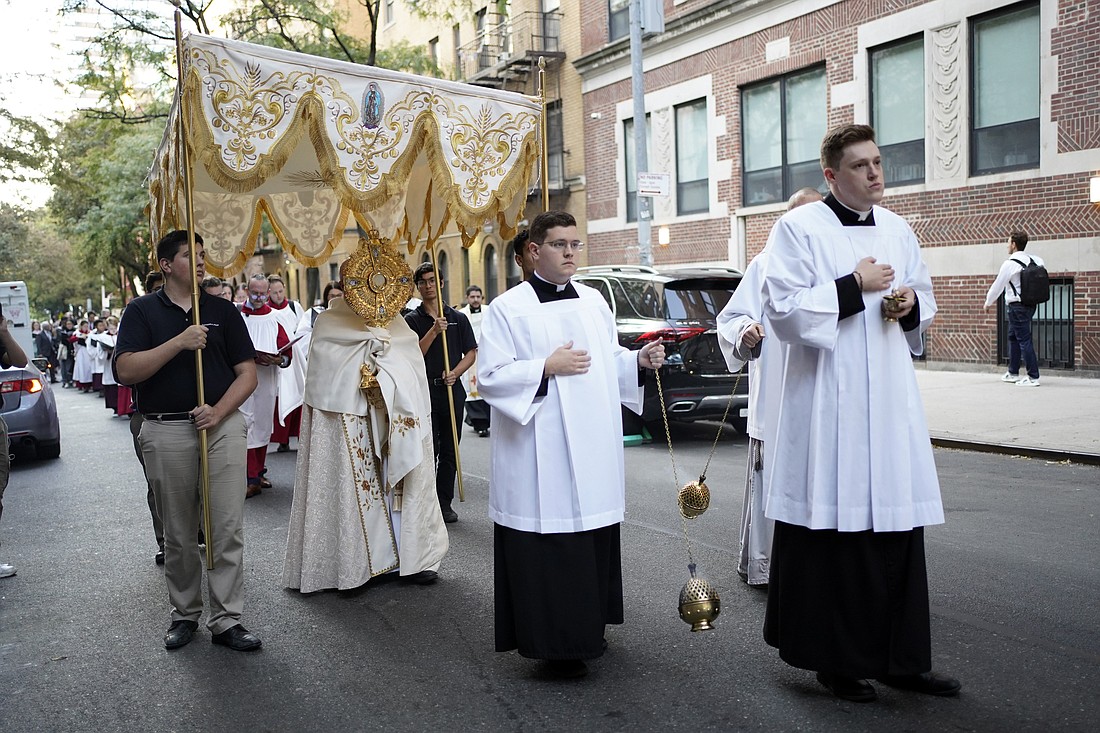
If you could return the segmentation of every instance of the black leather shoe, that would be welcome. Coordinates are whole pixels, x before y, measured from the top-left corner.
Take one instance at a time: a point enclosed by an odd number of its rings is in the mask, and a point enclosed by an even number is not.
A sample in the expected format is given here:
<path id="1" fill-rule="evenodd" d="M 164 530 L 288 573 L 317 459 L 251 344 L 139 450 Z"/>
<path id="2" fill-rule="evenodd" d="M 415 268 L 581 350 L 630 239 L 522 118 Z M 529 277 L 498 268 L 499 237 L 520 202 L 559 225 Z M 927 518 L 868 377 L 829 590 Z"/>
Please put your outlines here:
<path id="1" fill-rule="evenodd" d="M 449 508 L 444 508 L 442 512 L 443 519 L 445 523 L 454 523 L 458 521 L 458 515 L 454 510 Z"/>
<path id="2" fill-rule="evenodd" d="M 560 679 L 575 679 L 585 677 L 588 673 L 588 669 L 586 663 L 582 660 L 547 660 L 545 664 L 546 671 L 549 676 Z"/>
<path id="3" fill-rule="evenodd" d="M 260 648 L 262 644 L 261 640 L 242 626 L 238 624 L 220 633 L 212 635 L 212 643 L 227 646 L 232 649 L 238 651 L 252 651 Z"/>
<path id="4" fill-rule="evenodd" d="M 162 566 L 165 564 L 165 558 L 164 551 L 160 550 L 155 554 L 154 559 L 155 564 Z"/>
<path id="5" fill-rule="evenodd" d="M 426 585 L 434 584 L 438 579 L 438 572 L 431 570 L 425 570 L 417 573 L 400 577 L 401 582 L 409 584 Z"/>
<path id="6" fill-rule="evenodd" d="M 165 635 L 164 640 L 165 648 L 170 650 L 177 649 L 187 644 L 192 640 L 194 632 L 197 628 L 197 623 L 193 621 L 183 620 L 177 620 L 172 623 Z"/>
<path id="7" fill-rule="evenodd" d="M 961 688 L 961 684 L 957 679 L 941 673 L 931 671 L 921 674 L 886 676 L 877 679 L 882 683 L 894 688 L 936 696 L 954 696 L 958 694 Z"/>
<path id="8" fill-rule="evenodd" d="M 873 686 L 865 680 L 822 672 L 817 672 L 817 680 L 831 691 L 836 697 L 850 701 L 862 703 L 871 702 L 877 700 L 877 694 Z"/>

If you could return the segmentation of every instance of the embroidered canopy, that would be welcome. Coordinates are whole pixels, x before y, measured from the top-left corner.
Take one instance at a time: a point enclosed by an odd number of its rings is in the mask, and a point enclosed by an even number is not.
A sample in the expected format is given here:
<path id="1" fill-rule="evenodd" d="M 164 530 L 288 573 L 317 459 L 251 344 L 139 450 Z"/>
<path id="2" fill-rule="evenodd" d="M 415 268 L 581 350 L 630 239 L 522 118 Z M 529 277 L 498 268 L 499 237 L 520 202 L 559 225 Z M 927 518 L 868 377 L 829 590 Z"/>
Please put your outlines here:
<path id="1" fill-rule="evenodd" d="M 468 247 L 485 222 L 493 222 L 505 237 L 513 232 L 538 169 L 538 139 L 542 107 L 537 98 L 194 34 L 183 39 L 184 68 L 180 100 L 174 106 L 150 176 L 152 238 L 186 225 L 185 194 L 180 164 L 180 119 L 189 147 L 193 181 L 194 229 L 204 237 L 207 269 L 221 276 L 237 274 L 254 251 L 264 214 L 286 252 L 308 267 L 324 263 L 338 244 L 351 216 L 389 241 L 404 241 L 411 250 L 417 241 L 433 242 L 453 223 Z"/>

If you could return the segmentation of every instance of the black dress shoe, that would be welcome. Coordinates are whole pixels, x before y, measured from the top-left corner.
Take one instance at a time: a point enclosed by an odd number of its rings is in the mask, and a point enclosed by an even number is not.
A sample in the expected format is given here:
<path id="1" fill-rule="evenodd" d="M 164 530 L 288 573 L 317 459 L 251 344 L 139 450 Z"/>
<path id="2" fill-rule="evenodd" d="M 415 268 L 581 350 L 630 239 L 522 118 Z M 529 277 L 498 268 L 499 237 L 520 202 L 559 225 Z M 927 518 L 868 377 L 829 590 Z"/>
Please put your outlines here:
<path id="1" fill-rule="evenodd" d="M 400 577 L 401 582 L 409 584 L 426 585 L 434 584 L 438 579 L 438 572 L 431 570 L 424 570 L 417 573 Z"/>
<path id="2" fill-rule="evenodd" d="M 165 635 L 164 640 L 165 648 L 170 650 L 177 649 L 187 644 L 192 640 L 194 632 L 197 628 L 197 623 L 193 621 L 183 620 L 177 620 L 172 623 Z"/>
<path id="3" fill-rule="evenodd" d="M 238 651 L 252 651 L 260 648 L 262 644 L 261 640 L 242 626 L 238 624 L 220 633 L 212 635 L 212 643 L 227 646 L 232 649 Z"/>
<path id="4" fill-rule="evenodd" d="M 816 676 L 818 681 L 832 692 L 836 697 L 850 701 L 862 703 L 871 702 L 877 700 L 877 694 L 873 686 L 865 680 L 818 671 Z"/>
<path id="5" fill-rule="evenodd" d="M 936 696 L 954 696 L 958 694 L 961 688 L 961 684 L 957 679 L 941 673 L 931 671 L 920 674 L 885 676 L 877 679 L 882 683 L 895 688 Z"/>
<path id="6" fill-rule="evenodd" d="M 442 510 L 443 519 L 445 523 L 454 523 L 458 521 L 458 515 L 453 509 L 447 508 Z"/>
<path id="7" fill-rule="evenodd" d="M 282 453 L 289 452 L 289 443 L 280 443 L 277 449 L 277 453 Z"/>
<path id="8" fill-rule="evenodd" d="M 547 660 L 545 664 L 546 671 L 549 676 L 560 679 L 574 679 L 581 678 L 587 675 L 588 671 L 586 663 L 582 660 Z"/>
<path id="9" fill-rule="evenodd" d="M 155 554 L 154 559 L 155 564 L 162 566 L 165 564 L 165 558 L 164 551 L 160 550 Z"/>

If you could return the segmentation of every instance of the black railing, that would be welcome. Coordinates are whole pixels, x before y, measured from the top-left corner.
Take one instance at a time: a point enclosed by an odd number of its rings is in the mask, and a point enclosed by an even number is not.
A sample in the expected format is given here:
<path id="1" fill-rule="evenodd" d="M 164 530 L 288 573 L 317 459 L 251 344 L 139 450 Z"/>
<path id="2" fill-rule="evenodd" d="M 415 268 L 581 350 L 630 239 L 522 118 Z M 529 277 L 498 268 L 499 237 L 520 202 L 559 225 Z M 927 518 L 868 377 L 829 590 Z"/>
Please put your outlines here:
<path id="1" fill-rule="evenodd" d="M 1051 298 L 1045 303 L 1038 305 L 1032 323 L 1032 340 L 1040 367 L 1059 369 L 1071 369 L 1075 368 L 1074 317 L 1074 286 L 1072 277 L 1050 279 Z M 997 339 L 999 363 L 1008 364 L 1009 352 L 1007 309 L 1002 298 L 998 306 L 999 315 Z"/>
<path id="2" fill-rule="evenodd" d="M 507 17 L 493 14 L 490 19 L 499 21 L 484 26 L 472 41 L 460 47 L 458 55 L 461 66 L 456 76 L 462 80 L 470 81 L 491 70 L 504 68 L 520 60 L 543 54 L 561 55 L 560 32 L 561 13 L 557 11 L 545 12 L 530 11 Z"/>

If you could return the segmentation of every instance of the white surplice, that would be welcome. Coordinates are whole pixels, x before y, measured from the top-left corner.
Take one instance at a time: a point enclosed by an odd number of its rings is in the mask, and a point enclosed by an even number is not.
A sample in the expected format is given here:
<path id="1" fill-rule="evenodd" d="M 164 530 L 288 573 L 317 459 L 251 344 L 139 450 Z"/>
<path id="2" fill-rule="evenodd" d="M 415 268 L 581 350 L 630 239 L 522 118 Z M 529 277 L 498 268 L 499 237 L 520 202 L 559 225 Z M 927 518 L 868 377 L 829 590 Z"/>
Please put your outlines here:
<path id="1" fill-rule="evenodd" d="M 476 361 L 475 364 L 464 372 L 460 378 L 466 393 L 466 402 L 475 401 L 482 399 L 478 391 Z M 475 313 L 471 311 L 470 306 L 466 305 L 457 310 L 466 316 L 473 330 L 475 341 L 480 344 L 481 336 L 481 324 L 486 312 L 486 305 L 482 306 L 479 312 Z"/>
<path id="2" fill-rule="evenodd" d="M 773 524 L 764 514 L 767 471 L 774 440 L 766 435 L 766 415 L 777 408 L 776 389 L 768 390 L 767 384 L 776 385 L 781 357 L 780 346 L 763 311 L 763 288 L 767 251 L 761 253 L 750 263 L 733 295 L 717 317 L 718 340 L 728 367 L 735 374 L 748 361 L 749 388 L 746 425 L 750 441 L 741 519 L 738 572 L 744 575 L 750 585 L 768 584 L 773 531 Z M 756 322 L 762 325 L 765 335 L 760 344 L 759 356 L 753 358 L 751 351 L 741 341 L 745 331 Z"/>
<path id="3" fill-rule="evenodd" d="M 774 226 L 766 247 L 769 254 L 764 281 L 764 304 L 770 327 L 783 343 L 777 389 L 778 408 L 767 418 L 776 420 L 768 477 L 766 514 L 769 518 L 814 529 L 898 531 L 944 522 L 940 491 L 924 413 L 911 358 L 923 352 L 921 335 L 937 312 L 930 278 L 911 227 L 900 217 L 883 208 L 874 207 L 875 226 L 843 226 L 826 204 L 818 202 L 789 211 Z M 884 293 L 863 292 L 865 310 L 838 321 L 839 303 L 835 279 L 851 274 L 860 260 L 870 255 L 895 269 L 894 287 L 910 286 L 919 301 L 920 325 L 905 333 L 898 322 L 886 322 L 880 309 Z"/>
<path id="4" fill-rule="evenodd" d="M 280 375 L 279 409 L 278 419 L 281 425 L 292 412 L 303 404 L 305 380 L 308 366 L 308 355 L 314 322 L 319 315 L 325 311 L 324 306 L 314 306 L 304 312 L 292 330 L 288 332 L 296 339 L 291 347 L 292 355 L 291 363 L 285 371 L 286 375 Z"/>
<path id="5" fill-rule="evenodd" d="M 417 337 L 400 316 L 384 328 L 371 328 L 339 298 L 316 319 L 306 382 L 301 434 L 284 567 L 284 585 L 307 592 L 327 588 L 355 588 L 374 576 L 399 569 L 401 576 L 438 568 L 448 549 L 448 537 L 436 497 L 428 389 Z M 369 364 L 375 372 L 384 407 L 373 406 L 360 387 L 362 364 Z"/>
<path id="6" fill-rule="evenodd" d="M 269 445 L 274 423 L 274 413 L 280 367 L 256 364 L 257 387 L 239 408 L 245 418 L 248 431 L 247 442 L 247 449 L 261 448 Z M 260 315 L 246 314 L 251 312 L 242 308 L 242 316 L 256 351 L 271 354 L 278 353 L 279 332 L 283 327 L 272 309 Z"/>
<path id="7" fill-rule="evenodd" d="M 305 376 L 304 369 L 295 365 L 296 359 L 292 358 L 290 364 L 287 368 L 278 370 L 277 378 L 278 414 L 276 418 L 281 426 L 285 423 L 286 417 L 297 407 L 301 405 Z M 273 312 L 278 319 L 288 337 L 293 338 L 303 313 L 302 307 L 295 301 L 288 299 L 284 308 L 272 308 Z M 292 357 L 296 356 L 295 345 L 291 347 Z"/>
<path id="8" fill-rule="evenodd" d="M 530 283 L 522 283 L 496 298 L 486 309 L 478 352 L 479 395 L 492 406 L 491 465 L 489 516 L 495 523 L 518 530 L 541 533 L 580 532 L 622 522 L 625 509 L 625 480 L 620 403 L 639 413 L 644 391 L 638 383 L 638 353 L 619 346 L 613 316 L 597 290 L 574 282 L 579 298 L 540 303 Z M 574 349 L 588 350 L 593 364 L 586 374 L 550 377 L 545 397 L 537 397 L 546 359 L 559 347 L 572 340 Z"/>

